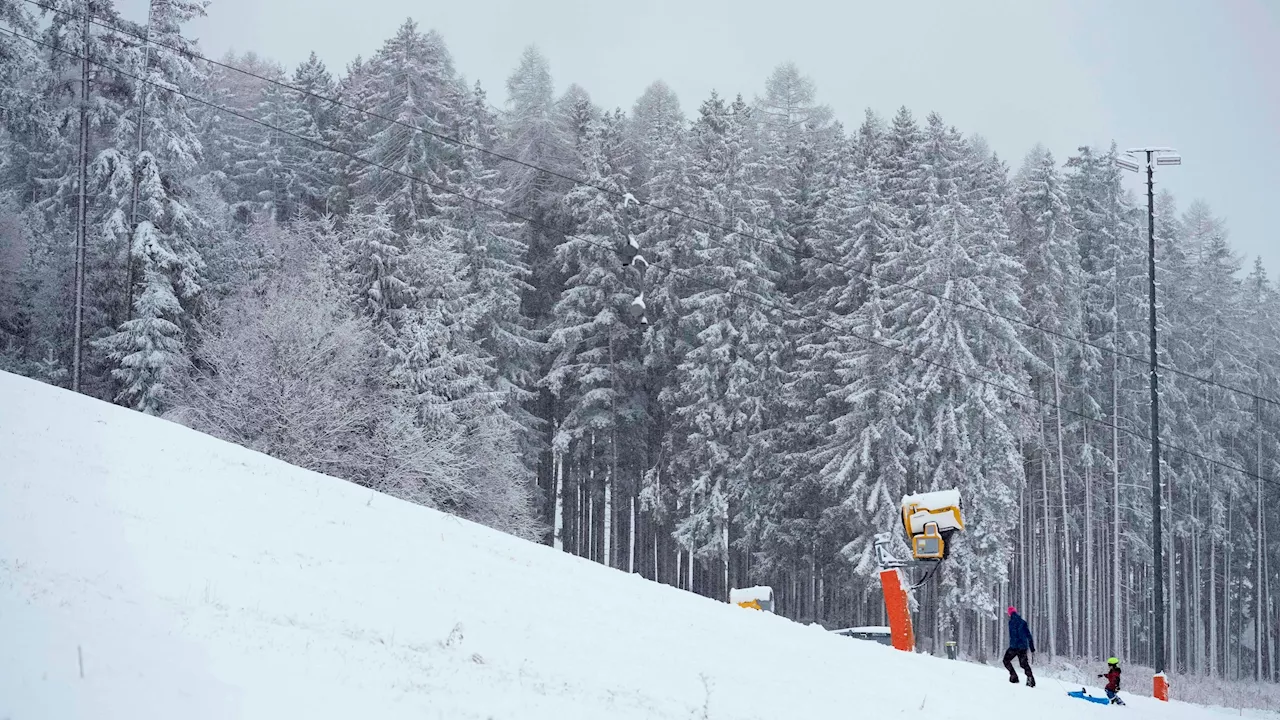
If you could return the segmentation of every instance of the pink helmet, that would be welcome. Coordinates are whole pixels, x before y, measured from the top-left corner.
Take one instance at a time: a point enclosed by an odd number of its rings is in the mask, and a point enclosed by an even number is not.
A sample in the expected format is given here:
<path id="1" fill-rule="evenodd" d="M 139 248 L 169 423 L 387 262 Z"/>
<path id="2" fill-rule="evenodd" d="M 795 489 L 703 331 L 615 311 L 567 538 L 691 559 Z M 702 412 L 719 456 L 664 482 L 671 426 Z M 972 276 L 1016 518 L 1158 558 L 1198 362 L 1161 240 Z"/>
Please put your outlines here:
<path id="1" fill-rule="evenodd" d="M 1011 615 L 1017 612 L 1016 611 L 1015 607 L 1011 606 L 1010 605 L 1007 609 L 1007 615 Z"/>

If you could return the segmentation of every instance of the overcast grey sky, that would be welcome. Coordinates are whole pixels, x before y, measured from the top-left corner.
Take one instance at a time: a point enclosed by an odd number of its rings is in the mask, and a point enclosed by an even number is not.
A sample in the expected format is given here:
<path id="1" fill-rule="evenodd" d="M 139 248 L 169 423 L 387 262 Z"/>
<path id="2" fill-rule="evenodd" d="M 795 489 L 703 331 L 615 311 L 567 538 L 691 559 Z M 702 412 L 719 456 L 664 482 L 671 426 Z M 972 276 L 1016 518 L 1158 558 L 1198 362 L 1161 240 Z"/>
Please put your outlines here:
<path id="1" fill-rule="evenodd" d="M 504 101 L 504 82 L 525 46 L 536 43 L 550 60 L 558 88 L 577 82 L 602 106 L 628 108 L 652 80 L 664 79 L 677 93 L 689 113 L 712 91 L 754 97 L 772 67 L 790 59 L 815 80 L 821 97 L 847 125 L 857 125 L 868 106 L 887 116 L 904 103 L 921 117 L 933 109 L 965 133 L 981 134 L 1015 168 L 1035 142 L 1043 142 L 1062 160 L 1080 144 L 1169 145 L 1182 151 L 1185 165 L 1157 171 L 1157 183 L 1174 191 L 1182 206 L 1203 197 L 1228 222 L 1234 246 L 1249 259 L 1262 254 L 1273 279 L 1280 275 L 1280 233 L 1271 222 L 1280 215 L 1280 118 L 1280 6 L 1276 0 L 985 0 L 969 2 L 950 0 L 632 0 L 471 0 L 443 3 L 402 0 L 213 0 L 207 17 L 191 27 L 207 53 L 252 50 L 292 67 L 314 49 L 336 74 L 356 55 L 370 56 L 407 16 L 443 34 L 462 74 L 485 84 L 495 104 Z M 147 0 L 120 0 L 125 16 L 141 20 Z"/>

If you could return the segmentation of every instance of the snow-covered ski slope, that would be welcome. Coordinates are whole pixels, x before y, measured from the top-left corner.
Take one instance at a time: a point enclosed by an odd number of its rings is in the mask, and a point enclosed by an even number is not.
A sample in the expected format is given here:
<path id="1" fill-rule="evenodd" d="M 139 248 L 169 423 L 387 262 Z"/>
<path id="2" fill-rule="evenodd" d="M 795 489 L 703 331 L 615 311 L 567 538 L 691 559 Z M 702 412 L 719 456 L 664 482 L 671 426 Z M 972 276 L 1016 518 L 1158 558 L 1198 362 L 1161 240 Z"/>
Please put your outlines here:
<path id="1" fill-rule="evenodd" d="M 1034 689 L 1009 685 L 1001 669 L 902 653 L 681 592 L 283 463 L 172 424 L 0 372 L 0 719 L 384 718 L 533 720 L 792 719 L 916 717 L 975 720 L 1012 716 L 1056 720 L 1113 712 L 1170 720 L 1224 717 L 1209 709 L 1132 697 L 1127 708 L 1112 709 L 1074 699 L 1047 677 Z"/>

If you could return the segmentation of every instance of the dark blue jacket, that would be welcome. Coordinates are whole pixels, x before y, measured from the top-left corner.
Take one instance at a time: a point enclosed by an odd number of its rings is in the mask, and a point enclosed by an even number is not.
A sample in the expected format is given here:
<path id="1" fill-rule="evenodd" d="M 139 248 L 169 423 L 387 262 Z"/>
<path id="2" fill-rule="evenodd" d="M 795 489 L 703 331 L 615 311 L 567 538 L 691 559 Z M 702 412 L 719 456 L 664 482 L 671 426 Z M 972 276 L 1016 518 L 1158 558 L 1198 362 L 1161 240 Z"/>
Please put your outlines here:
<path id="1" fill-rule="evenodd" d="M 1027 623 L 1017 612 L 1010 614 L 1008 624 L 1010 641 L 1008 646 L 1012 649 L 1025 649 L 1035 653 L 1035 647 L 1033 638 Z"/>

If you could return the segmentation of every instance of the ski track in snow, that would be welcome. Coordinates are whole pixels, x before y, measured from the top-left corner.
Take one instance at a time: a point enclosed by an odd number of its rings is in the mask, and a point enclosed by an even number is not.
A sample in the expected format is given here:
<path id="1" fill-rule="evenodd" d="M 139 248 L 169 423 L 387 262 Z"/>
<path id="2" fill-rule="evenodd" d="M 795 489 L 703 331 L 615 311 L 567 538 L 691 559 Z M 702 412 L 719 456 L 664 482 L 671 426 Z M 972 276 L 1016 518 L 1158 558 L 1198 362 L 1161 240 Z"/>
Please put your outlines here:
<path id="1" fill-rule="evenodd" d="M 925 715 L 942 720 L 985 720 L 994 716 L 1062 720 L 1111 711 L 1064 695 L 1069 688 L 1042 677 L 1036 690 L 1008 684 L 1002 669 L 907 654 L 695 596 L 289 465 L 169 423 L 0 372 L 0 719 L 59 718 L 423 718 L 561 720 L 565 718 L 763 720 Z M 1127 696 L 1131 717 L 1191 720 L 1226 717 L 1212 709 Z"/>

